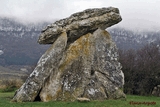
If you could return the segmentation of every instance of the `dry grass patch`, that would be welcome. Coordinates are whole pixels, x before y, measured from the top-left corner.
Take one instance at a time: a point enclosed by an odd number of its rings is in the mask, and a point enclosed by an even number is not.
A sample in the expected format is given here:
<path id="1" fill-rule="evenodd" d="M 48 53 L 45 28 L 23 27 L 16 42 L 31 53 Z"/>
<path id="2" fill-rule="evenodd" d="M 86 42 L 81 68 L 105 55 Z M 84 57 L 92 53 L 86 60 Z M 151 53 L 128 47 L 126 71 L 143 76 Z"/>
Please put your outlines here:
<path id="1" fill-rule="evenodd" d="M 24 82 L 20 79 L 10 79 L 6 80 L 0 80 L 0 88 L 1 92 L 9 92 L 14 91 L 20 87 L 23 83 Z"/>

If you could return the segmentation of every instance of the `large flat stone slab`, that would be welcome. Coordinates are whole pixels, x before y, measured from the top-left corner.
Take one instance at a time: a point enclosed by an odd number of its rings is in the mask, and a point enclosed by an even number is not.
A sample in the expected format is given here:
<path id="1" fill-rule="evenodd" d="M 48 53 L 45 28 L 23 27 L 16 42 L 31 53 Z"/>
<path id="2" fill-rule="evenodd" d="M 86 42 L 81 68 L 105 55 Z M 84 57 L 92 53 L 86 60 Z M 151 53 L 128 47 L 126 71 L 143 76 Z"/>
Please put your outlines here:
<path id="1" fill-rule="evenodd" d="M 103 29 L 103 30 L 115 24 L 116 24 L 122 20 L 121 16 L 120 16 L 118 8 L 110 7 L 106 8 L 100 8 L 88 9 L 81 12 L 76 13 L 67 18 L 59 20 L 54 23 L 50 25 L 42 31 L 42 33 L 39 37 L 38 43 L 43 44 L 50 44 L 54 43 L 54 42 L 61 33 L 65 31 L 67 34 L 68 38 L 68 42 L 72 42 L 79 38 L 81 36 L 90 32 L 91 33 L 98 29 L 99 28 Z"/>

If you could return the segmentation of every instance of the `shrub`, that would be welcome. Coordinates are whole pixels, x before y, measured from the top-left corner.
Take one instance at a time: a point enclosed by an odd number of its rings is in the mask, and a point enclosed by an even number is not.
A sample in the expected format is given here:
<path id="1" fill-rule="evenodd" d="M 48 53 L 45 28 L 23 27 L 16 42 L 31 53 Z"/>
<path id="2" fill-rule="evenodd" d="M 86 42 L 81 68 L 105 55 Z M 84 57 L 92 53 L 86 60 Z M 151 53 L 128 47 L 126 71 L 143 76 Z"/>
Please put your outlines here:
<path id="1" fill-rule="evenodd" d="M 1 81 L 1 85 L 4 86 L 2 90 L 1 88 L 1 92 L 10 92 L 14 91 L 20 87 L 23 83 L 22 80 L 18 79 L 12 79 L 8 80 L 3 80 Z"/>

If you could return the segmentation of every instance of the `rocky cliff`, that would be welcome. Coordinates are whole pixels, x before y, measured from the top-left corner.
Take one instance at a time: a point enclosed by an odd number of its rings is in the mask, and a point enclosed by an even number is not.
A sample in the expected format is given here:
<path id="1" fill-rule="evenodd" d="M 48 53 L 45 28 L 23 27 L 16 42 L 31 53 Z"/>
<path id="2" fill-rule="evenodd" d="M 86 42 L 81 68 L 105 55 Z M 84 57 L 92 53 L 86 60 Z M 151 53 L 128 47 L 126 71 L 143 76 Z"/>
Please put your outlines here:
<path id="1" fill-rule="evenodd" d="M 88 9 L 82 12 L 76 13 L 70 16 L 69 18 L 63 19 L 52 24 L 45 29 L 40 36 L 38 42 L 46 44 L 46 43 L 53 44 L 45 53 L 38 62 L 36 67 L 26 81 L 21 87 L 15 94 L 13 101 L 19 102 L 28 101 L 34 101 L 38 99 L 45 102 L 53 100 L 70 101 L 74 101 L 78 98 L 87 98 L 91 100 L 97 100 L 114 99 L 125 98 L 125 94 L 123 93 L 124 77 L 123 73 L 121 70 L 121 65 L 118 61 L 118 54 L 117 49 L 115 44 L 112 40 L 110 35 L 105 29 L 110 26 L 114 25 L 122 20 L 117 8 L 109 7 L 110 8 L 94 9 Z"/>

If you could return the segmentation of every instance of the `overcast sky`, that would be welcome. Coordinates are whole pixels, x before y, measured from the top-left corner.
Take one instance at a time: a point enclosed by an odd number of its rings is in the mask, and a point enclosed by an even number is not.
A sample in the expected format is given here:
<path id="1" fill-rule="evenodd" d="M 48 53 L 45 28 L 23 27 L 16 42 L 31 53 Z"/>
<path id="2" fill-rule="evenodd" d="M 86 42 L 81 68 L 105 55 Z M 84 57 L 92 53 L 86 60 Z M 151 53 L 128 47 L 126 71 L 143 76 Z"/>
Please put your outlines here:
<path id="1" fill-rule="evenodd" d="M 119 8 L 123 21 L 116 25 L 117 26 L 134 29 L 160 29 L 160 0 L 0 0 L 0 16 L 6 16 L 13 17 L 21 19 L 23 19 L 23 21 L 34 21 L 39 22 L 37 21 L 52 20 L 59 19 L 63 18 L 68 17 L 75 12 L 81 11 L 85 9 L 92 8 L 108 7 L 111 6 Z"/>

